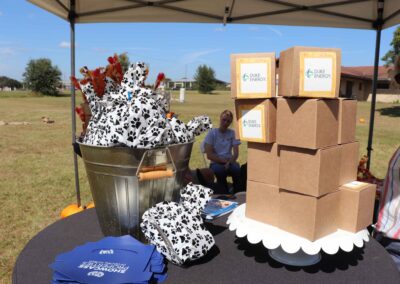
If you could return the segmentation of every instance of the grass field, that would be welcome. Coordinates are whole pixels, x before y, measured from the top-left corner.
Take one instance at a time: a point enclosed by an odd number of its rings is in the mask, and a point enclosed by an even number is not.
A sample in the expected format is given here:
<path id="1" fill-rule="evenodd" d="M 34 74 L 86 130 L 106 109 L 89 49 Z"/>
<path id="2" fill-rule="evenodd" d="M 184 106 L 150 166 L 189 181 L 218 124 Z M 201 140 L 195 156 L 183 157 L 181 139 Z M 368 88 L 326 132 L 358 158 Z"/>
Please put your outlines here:
<path id="1" fill-rule="evenodd" d="M 76 202 L 73 176 L 73 166 L 71 142 L 70 98 L 66 97 L 47 97 L 35 96 L 22 92 L 0 92 L 0 121 L 29 121 L 31 125 L 6 125 L 0 126 L 0 197 L 1 203 L 0 226 L 0 283 L 10 283 L 13 266 L 17 256 L 27 242 L 36 234 L 45 227 L 59 219 L 60 211 L 69 204 Z M 372 172 L 379 177 L 384 177 L 389 158 L 400 143 L 400 104 L 377 104 L 376 119 L 374 137 L 374 150 L 372 158 Z M 210 95 L 205 95 L 189 92 L 185 104 L 172 101 L 172 109 L 182 120 L 187 121 L 195 115 L 208 114 L 214 122 L 218 125 L 218 114 L 225 109 L 232 109 L 233 105 L 228 92 L 221 92 Z M 358 118 L 364 118 L 366 122 L 357 124 L 357 138 L 361 143 L 360 154 L 366 154 L 369 120 L 369 113 L 370 103 L 360 102 L 358 106 Z M 88 184 L 81 160 L 79 166 L 82 203 L 87 204 L 91 199 Z M 191 167 L 195 168 L 203 166 L 198 143 L 203 140 L 204 134 L 197 139 L 192 155 Z M 240 148 L 240 163 L 246 162 L 246 142 Z M 55 124 L 44 124 L 40 121 L 42 116 L 47 116 L 55 120 Z"/>

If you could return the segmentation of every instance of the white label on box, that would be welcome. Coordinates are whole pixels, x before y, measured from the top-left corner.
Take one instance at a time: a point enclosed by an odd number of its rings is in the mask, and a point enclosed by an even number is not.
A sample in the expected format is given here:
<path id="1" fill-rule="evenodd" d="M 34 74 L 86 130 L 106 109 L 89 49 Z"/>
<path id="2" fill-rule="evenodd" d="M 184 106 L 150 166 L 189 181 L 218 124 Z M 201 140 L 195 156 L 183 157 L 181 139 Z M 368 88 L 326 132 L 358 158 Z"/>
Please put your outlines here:
<path id="1" fill-rule="evenodd" d="M 333 76 L 332 72 L 333 66 L 333 58 L 304 58 L 304 91 L 311 91 L 315 92 L 322 91 L 328 92 L 332 90 Z"/>
<path id="2" fill-rule="evenodd" d="M 266 63 L 242 63 L 240 66 L 240 81 L 241 79 L 240 86 L 241 86 L 240 93 L 268 93 L 268 75 L 267 73 L 268 67 Z"/>
<path id="3" fill-rule="evenodd" d="M 253 109 L 251 110 L 242 110 L 241 124 L 242 134 L 243 138 L 252 138 L 261 139 L 263 138 L 262 123 L 263 116 L 262 115 L 262 110 L 258 109 Z"/>

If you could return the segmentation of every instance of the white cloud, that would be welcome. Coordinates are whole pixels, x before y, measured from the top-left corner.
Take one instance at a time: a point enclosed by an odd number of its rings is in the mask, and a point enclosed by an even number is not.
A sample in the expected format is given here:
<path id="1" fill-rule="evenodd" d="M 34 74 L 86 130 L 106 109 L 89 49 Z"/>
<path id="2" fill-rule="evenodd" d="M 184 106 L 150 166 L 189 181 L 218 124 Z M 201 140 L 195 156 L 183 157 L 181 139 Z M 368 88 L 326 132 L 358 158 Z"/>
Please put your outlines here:
<path id="1" fill-rule="evenodd" d="M 14 79 L 21 80 L 22 78 L 23 68 L 20 67 L 22 66 L 16 66 L 18 65 L 11 63 L 13 62 L 9 62 L 5 63 L 0 63 L 0 74 L 1 74 Z"/>
<path id="2" fill-rule="evenodd" d="M 59 45 L 60 48 L 70 48 L 71 46 L 70 42 L 64 41 L 62 41 Z"/>
<path id="3" fill-rule="evenodd" d="M 261 32 L 266 31 L 263 29 L 265 28 L 258 25 L 250 25 L 248 28 L 249 31 L 254 32 Z M 283 35 L 283 33 L 279 30 L 275 28 L 270 27 L 266 27 L 267 29 L 275 34 L 280 37 L 284 36 Z"/>
<path id="4" fill-rule="evenodd" d="M 1 12 L 0 10 L 0 16 L 4 15 L 3 14 L 2 10 Z"/>
<path id="5" fill-rule="evenodd" d="M 93 50 L 94 52 L 103 54 L 105 53 L 109 54 L 113 54 L 111 51 L 111 50 L 105 48 L 99 47 L 94 47 Z"/>
<path id="6" fill-rule="evenodd" d="M 268 29 L 280 37 L 284 36 L 283 35 L 283 33 L 277 29 L 269 27 L 266 28 Z"/>
<path id="7" fill-rule="evenodd" d="M 34 53 L 35 51 L 42 52 L 60 52 L 60 50 L 58 47 L 57 49 L 53 48 L 45 48 L 39 47 L 41 48 L 31 48 L 26 51 L 31 52 L 33 51 Z"/>
<path id="8" fill-rule="evenodd" d="M 250 31 L 260 31 L 260 27 L 258 26 L 249 26 L 248 29 Z"/>
<path id="9" fill-rule="evenodd" d="M 0 41 L 0 45 L 10 45 L 13 43 L 10 41 Z"/>
<path id="10" fill-rule="evenodd" d="M 0 55 L 13 55 L 17 52 L 15 50 L 9 47 L 0 47 Z"/>
<path id="11" fill-rule="evenodd" d="M 197 51 L 193 52 L 183 55 L 183 56 L 180 61 L 181 64 L 189 64 L 197 61 L 200 62 L 205 62 L 205 61 L 202 57 L 210 54 L 218 52 L 224 50 L 222 49 L 209 49 L 207 50 Z"/>
<path id="12" fill-rule="evenodd" d="M 214 31 L 217 32 L 225 32 L 226 30 L 226 28 L 224 27 L 218 27 L 214 28 Z"/>
<path id="13" fill-rule="evenodd" d="M 368 50 L 363 49 L 353 50 L 348 50 L 342 49 L 342 54 L 355 54 L 364 53 Z"/>
<path id="14" fill-rule="evenodd" d="M 156 51 L 159 49 L 144 47 L 129 47 L 127 48 L 122 48 L 122 50 L 140 51 Z M 119 49 L 121 49 L 120 47 Z"/>

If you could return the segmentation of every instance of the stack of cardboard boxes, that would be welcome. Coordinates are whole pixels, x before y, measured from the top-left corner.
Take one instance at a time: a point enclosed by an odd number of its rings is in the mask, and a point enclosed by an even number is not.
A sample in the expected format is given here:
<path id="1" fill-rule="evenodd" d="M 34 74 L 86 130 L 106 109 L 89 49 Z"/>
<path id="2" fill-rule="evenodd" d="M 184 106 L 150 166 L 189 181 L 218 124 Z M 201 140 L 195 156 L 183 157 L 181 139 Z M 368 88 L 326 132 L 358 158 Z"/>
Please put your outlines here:
<path id="1" fill-rule="evenodd" d="M 278 99 L 275 92 L 275 57 L 273 53 L 255 54 L 237 54 L 231 56 L 232 76 L 232 94 L 235 99 L 237 137 L 244 141 L 248 141 L 248 157 L 246 217 L 269 224 L 313 241 L 341 229 L 356 232 L 371 224 L 376 186 L 355 181 L 357 176 L 358 155 L 359 143 L 355 141 L 356 119 L 356 101 L 338 98 L 341 60 L 340 50 L 329 48 L 294 47 L 280 53 Z"/>

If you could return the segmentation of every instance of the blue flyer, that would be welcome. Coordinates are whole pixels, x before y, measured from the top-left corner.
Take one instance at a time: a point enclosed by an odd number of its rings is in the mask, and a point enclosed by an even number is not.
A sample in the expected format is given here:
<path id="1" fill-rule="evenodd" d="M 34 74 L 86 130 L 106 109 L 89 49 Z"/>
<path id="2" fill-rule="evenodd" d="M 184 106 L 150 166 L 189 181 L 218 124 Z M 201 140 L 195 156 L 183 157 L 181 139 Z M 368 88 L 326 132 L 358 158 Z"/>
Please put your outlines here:
<path id="1" fill-rule="evenodd" d="M 218 199 L 210 199 L 203 210 L 202 211 L 202 216 L 206 218 L 207 219 L 214 219 L 214 218 L 222 216 L 229 213 L 235 209 L 238 205 L 238 203 L 236 202 L 226 200 Z"/>
<path id="2" fill-rule="evenodd" d="M 162 255 L 156 250 L 154 245 L 145 245 L 130 236 L 124 236 L 122 237 L 107 237 L 97 242 L 90 242 L 76 248 L 69 252 L 58 255 L 55 260 L 50 266 L 54 271 L 52 283 L 135 283 L 147 283 L 150 281 L 158 283 L 165 281 L 166 277 L 164 259 Z"/>

